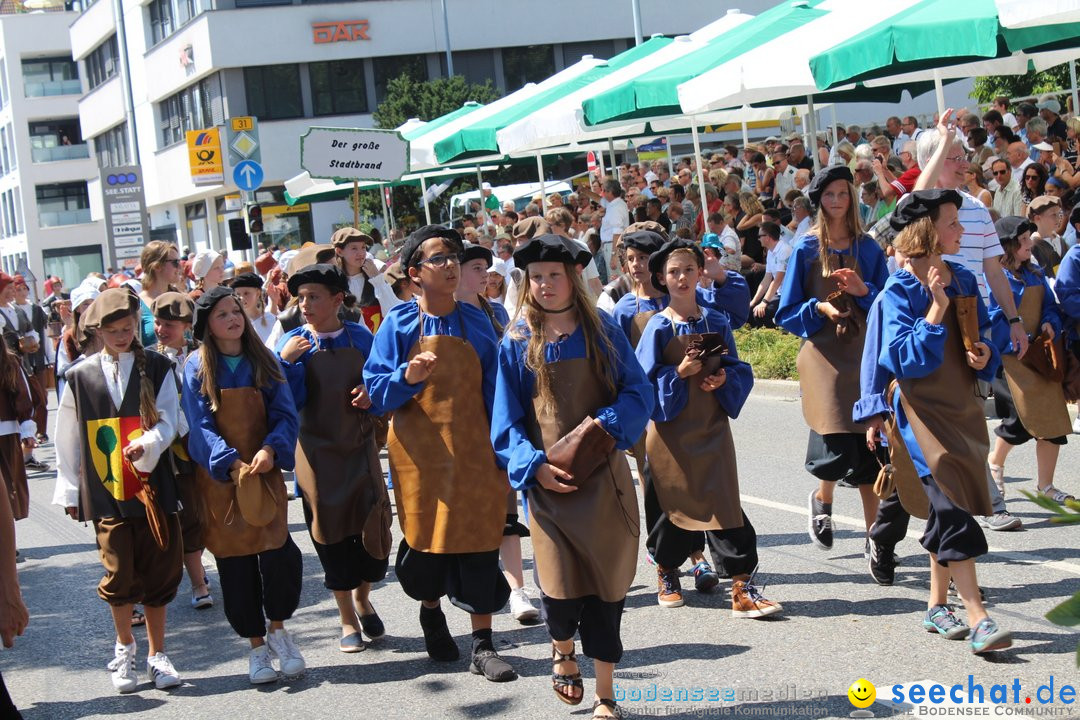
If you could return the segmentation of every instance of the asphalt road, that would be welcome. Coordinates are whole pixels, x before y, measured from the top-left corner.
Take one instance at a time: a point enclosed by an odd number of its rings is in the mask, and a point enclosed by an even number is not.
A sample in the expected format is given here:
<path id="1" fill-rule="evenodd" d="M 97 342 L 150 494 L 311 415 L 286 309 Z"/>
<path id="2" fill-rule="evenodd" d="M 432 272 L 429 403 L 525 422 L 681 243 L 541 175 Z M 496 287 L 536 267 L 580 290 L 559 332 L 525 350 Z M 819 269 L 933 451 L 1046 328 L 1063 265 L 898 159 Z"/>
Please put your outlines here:
<path id="1" fill-rule="evenodd" d="M 861 677 L 876 685 L 879 699 L 889 699 L 894 684 L 922 681 L 984 685 L 1020 683 L 1018 712 L 1033 709 L 1023 701 L 1053 676 L 1057 693 L 1064 682 L 1078 686 L 1077 631 L 1052 625 L 1042 617 L 1051 608 L 1080 589 L 1080 527 L 1052 526 L 1046 513 L 1018 493 L 1033 488 L 1034 454 L 1031 443 L 1012 452 L 1007 469 L 1009 509 L 1025 521 L 1024 531 L 990 534 L 991 553 L 979 562 L 980 583 L 987 588 L 991 615 L 1014 632 L 1015 647 L 989 657 L 973 657 L 965 642 L 949 642 L 920 628 L 928 590 L 928 558 L 916 541 L 922 524 L 913 520 L 908 540 L 898 548 L 902 563 L 895 587 L 881 588 L 870 579 L 863 556 L 863 531 L 857 491 L 839 489 L 834 510 L 838 536 L 831 552 L 814 548 L 807 537 L 806 497 L 814 482 L 802 469 L 806 432 L 798 402 L 757 390 L 734 427 L 744 506 L 758 533 L 761 562 L 758 578 L 767 596 L 785 605 L 783 617 L 759 621 L 730 618 L 727 580 L 709 596 L 695 593 L 691 577 L 683 578 L 687 605 L 678 609 L 659 608 L 655 599 L 655 570 L 641 552 L 636 580 L 627 600 L 622 635 L 627 650 L 616 677 L 625 710 L 634 716 L 707 717 L 723 715 L 845 717 L 853 710 L 846 688 Z M 551 696 L 549 639 L 543 626 L 521 626 L 505 612 L 495 617 L 496 644 L 522 677 L 507 684 L 492 684 L 467 672 L 468 617 L 445 603 L 450 627 L 463 651 L 461 662 L 440 665 L 426 658 L 418 622 L 418 604 L 404 596 L 392 574 L 374 590 L 372 600 L 386 623 L 387 635 L 363 653 L 347 656 L 337 651 L 337 617 L 297 503 L 290 504 L 290 530 L 304 553 L 304 591 L 300 609 L 290 623 L 310 668 L 302 679 L 253 688 L 247 681 L 247 643 L 236 637 L 224 619 L 219 595 L 214 609 L 192 611 L 186 578 L 169 613 L 168 652 L 185 681 L 179 689 L 157 692 L 145 679 L 138 693 L 121 697 L 113 691 L 105 665 L 112 653 L 113 633 L 107 608 L 94 591 L 101 574 L 91 527 L 68 520 L 51 501 L 53 473 L 31 476 L 31 513 L 17 528 L 18 543 L 27 560 L 18 568 L 32 623 L 12 651 L 0 651 L 0 670 L 26 719 L 93 718 L 125 715 L 158 719 L 358 717 L 403 718 L 589 718 L 588 703 L 572 709 Z M 1057 485 L 1080 495 L 1075 439 L 1062 453 Z M 587 699 L 592 697 L 592 662 L 583 660 Z M 869 709 L 878 717 L 896 712 L 881 701 Z M 140 657 L 145 657 L 145 630 L 136 629 Z M 526 576 L 531 576 L 531 549 L 525 540 Z M 205 560 L 216 587 L 213 559 Z M 51 461 L 51 447 L 38 452 Z M 1056 712 L 1078 707 L 1056 704 Z"/>

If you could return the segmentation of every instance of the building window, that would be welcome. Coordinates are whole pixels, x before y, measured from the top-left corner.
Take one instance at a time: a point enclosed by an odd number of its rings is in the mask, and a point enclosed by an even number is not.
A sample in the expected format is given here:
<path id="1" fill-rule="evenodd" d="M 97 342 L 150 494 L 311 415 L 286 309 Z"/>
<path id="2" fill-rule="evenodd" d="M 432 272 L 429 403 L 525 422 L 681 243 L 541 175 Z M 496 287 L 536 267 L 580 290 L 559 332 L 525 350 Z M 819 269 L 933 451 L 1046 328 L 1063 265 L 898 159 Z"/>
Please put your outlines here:
<path id="1" fill-rule="evenodd" d="M 376 102 L 381 102 L 385 96 L 387 86 L 391 80 L 404 74 L 419 82 L 428 80 L 427 62 L 426 55 L 417 55 L 381 57 L 371 59 L 373 63 L 376 97 Z"/>
<path id="2" fill-rule="evenodd" d="M 555 74 L 555 68 L 553 46 L 549 45 L 529 45 L 531 46 L 511 47 L 503 48 L 502 52 L 504 75 L 507 93 L 512 92 L 531 82 L 540 82 Z"/>
<path id="3" fill-rule="evenodd" d="M 40 227 L 52 227 L 90 222 L 89 198 L 86 181 L 63 183 L 35 187 Z"/>
<path id="4" fill-rule="evenodd" d="M 204 10 L 204 0 L 152 0 L 148 6 L 151 35 L 151 46 L 156 45 L 172 35 L 193 19 Z"/>
<path id="5" fill-rule="evenodd" d="M 62 281 L 65 288 L 74 288 L 92 272 L 104 272 L 105 268 L 100 245 L 86 245 L 60 248 L 42 248 L 42 257 L 45 276 L 58 276 Z"/>
<path id="6" fill-rule="evenodd" d="M 94 138 L 94 150 L 99 168 L 119 167 L 129 165 L 131 159 L 128 142 L 128 134 L 126 124 L 123 123 L 99 135 Z"/>
<path id="7" fill-rule="evenodd" d="M 563 59 L 566 66 L 576 64 L 584 55 L 591 55 L 595 58 L 606 59 L 613 57 L 616 53 L 614 40 L 596 40 L 583 42 L 567 43 L 563 44 Z"/>
<path id="8" fill-rule="evenodd" d="M 8 90 L 7 83 L 6 60 L 5 58 L 0 58 L 0 109 L 8 104 Z"/>
<path id="9" fill-rule="evenodd" d="M 6 175 L 9 171 L 9 163 L 8 142 L 7 131 L 6 127 L 0 127 L 0 170 L 2 170 L 1 174 Z"/>
<path id="10" fill-rule="evenodd" d="M 185 132 L 192 130 L 200 130 L 224 123 L 224 111 L 219 76 L 215 74 L 160 102 L 160 124 L 162 148 L 185 140 Z"/>
<path id="11" fill-rule="evenodd" d="M 452 57 L 455 75 L 462 76 L 471 84 L 483 84 L 489 81 L 495 85 L 495 62 L 493 50 L 488 49 L 482 50 L 458 51 L 452 51 Z M 447 76 L 447 66 L 445 53 L 439 54 L 442 75 Z"/>
<path id="12" fill-rule="evenodd" d="M 116 35 L 113 35 L 89 54 L 85 59 L 89 89 L 94 89 L 113 77 L 118 73 L 119 59 Z"/>
<path id="13" fill-rule="evenodd" d="M 37 163 L 76 159 L 84 159 L 89 157 L 89 149 L 82 138 L 78 118 L 29 123 L 32 162 Z"/>
<path id="14" fill-rule="evenodd" d="M 368 108 L 363 60 L 358 59 L 313 63 L 309 64 L 309 71 L 313 105 L 314 116 L 343 114 L 366 113 Z"/>
<path id="15" fill-rule="evenodd" d="M 263 120 L 276 120 L 303 117 L 304 113 L 300 87 L 299 66 L 295 64 L 286 64 L 243 68 L 248 114 Z"/>
<path id="16" fill-rule="evenodd" d="M 81 94 L 82 90 L 77 65 L 70 57 L 55 57 L 22 61 L 24 84 L 24 92 L 27 97 L 53 96 L 71 94 Z"/>

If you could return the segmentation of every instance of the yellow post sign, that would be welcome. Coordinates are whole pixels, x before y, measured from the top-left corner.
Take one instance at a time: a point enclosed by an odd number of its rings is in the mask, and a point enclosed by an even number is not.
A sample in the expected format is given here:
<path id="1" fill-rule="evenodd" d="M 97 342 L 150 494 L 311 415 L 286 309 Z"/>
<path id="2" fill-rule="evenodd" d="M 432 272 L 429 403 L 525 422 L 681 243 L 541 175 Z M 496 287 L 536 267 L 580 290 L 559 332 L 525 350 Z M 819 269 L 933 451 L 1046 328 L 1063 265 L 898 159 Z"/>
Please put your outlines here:
<path id="1" fill-rule="evenodd" d="M 203 130 L 187 131 L 186 136 L 186 141 L 189 154 L 189 161 L 192 182 L 197 185 L 212 184 L 222 184 L 224 179 L 224 161 L 222 156 L 219 130 L 215 127 Z"/>
<path id="2" fill-rule="evenodd" d="M 251 116 L 230 117 L 230 123 L 232 132 L 249 131 L 254 129 L 254 118 Z"/>

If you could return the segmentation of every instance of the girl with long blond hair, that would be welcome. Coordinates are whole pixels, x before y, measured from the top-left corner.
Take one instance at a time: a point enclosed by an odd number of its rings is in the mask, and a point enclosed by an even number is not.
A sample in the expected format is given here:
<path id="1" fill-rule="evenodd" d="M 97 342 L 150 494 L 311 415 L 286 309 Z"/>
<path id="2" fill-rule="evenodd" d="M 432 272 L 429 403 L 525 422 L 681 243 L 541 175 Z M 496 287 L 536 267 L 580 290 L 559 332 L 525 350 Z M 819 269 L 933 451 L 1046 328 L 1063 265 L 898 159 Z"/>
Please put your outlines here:
<path id="1" fill-rule="evenodd" d="M 634 576 L 640 532 L 638 503 L 624 452 L 640 438 L 653 408 L 652 391 L 621 328 L 607 315 L 597 312 L 581 278 L 581 268 L 592 256 L 566 238 L 542 234 L 514 252 L 515 266 L 527 272 L 527 292 L 521 293 L 517 323 L 508 330 L 499 347 L 499 368 L 491 436 L 515 490 L 526 491 L 535 561 L 546 619 L 553 646 L 553 690 L 560 701 L 574 706 L 583 701 L 584 689 L 574 649 L 574 633 L 581 631 L 584 652 L 594 660 L 596 677 L 594 718 L 622 717 L 614 698 L 613 671 L 623 654 L 619 625 L 626 595 Z M 585 453 L 559 453 L 561 445 L 575 445 L 574 437 L 588 437 L 581 445 L 602 450 Z"/>
<path id="2" fill-rule="evenodd" d="M 169 449 L 178 429 L 179 400 L 170 360 L 155 352 L 144 349 L 138 338 L 140 299 L 126 287 L 102 291 L 81 318 L 81 327 L 95 331 L 104 348 L 67 370 L 67 382 L 58 410 L 56 443 L 58 468 L 53 504 L 61 505 L 72 519 L 93 522 L 105 572 L 97 593 L 110 607 L 116 631 L 114 657 L 109 664 L 114 688 L 121 693 L 133 692 L 138 686 L 135 639 L 131 632 L 133 604 L 143 603 L 148 639 L 147 671 L 158 690 L 180 685 L 180 677 L 165 654 L 166 605 L 175 597 L 182 575 L 182 549 L 177 486 Z"/>
<path id="3" fill-rule="evenodd" d="M 292 469 L 299 424 L 291 393 L 276 357 L 263 345 L 231 288 L 218 285 L 200 296 L 195 305 L 193 335 L 202 343 L 185 364 L 182 399 L 190 430 L 187 449 L 196 467 L 196 509 L 203 524 L 205 545 L 216 558 L 226 617 L 236 633 L 250 642 L 249 679 L 252 684 L 274 682 L 279 677 L 271 662 L 276 656 L 282 674 L 291 678 L 303 673 L 307 665 L 284 625 L 299 605 L 302 580 L 302 555 L 288 533 L 286 496 L 280 469 Z"/>
<path id="4" fill-rule="evenodd" d="M 141 339 L 144 347 L 152 347 L 157 340 L 154 330 L 154 318 L 151 308 L 154 300 L 161 294 L 171 291 L 183 291 L 181 268 L 178 248 L 171 243 L 159 240 L 146 243 L 140 256 L 140 263 L 142 270 L 142 288 L 139 294 L 141 305 L 140 309 Z"/>
<path id="5" fill-rule="evenodd" d="M 877 513 L 878 501 L 872 486 L 879 469 L 878 461 L 865 444 L 866 425 L 852 421 L 852 409 L 860 397 L 859 373 L 866 325 L 866 314 L 888 276 L 886 257 L 875 241 L 863 232 L 852 173 L 844 166 L 832 166 L 818 173 L 809 187 L 808 197 L 818 209 L 817 221 L 790 256 L 774 321 L 781 327 L 804 339 L 797 359 L 804 417 L 810 429 L 805 468 L 820 481 L 809 495 L 809 535 L 814 544 L 823 549 L 833 548 L 832 508 L 834 488 L 839 481 L 859 488 L 868 533 Z M 865 553 L 870 552 L 868 536 Z"/>

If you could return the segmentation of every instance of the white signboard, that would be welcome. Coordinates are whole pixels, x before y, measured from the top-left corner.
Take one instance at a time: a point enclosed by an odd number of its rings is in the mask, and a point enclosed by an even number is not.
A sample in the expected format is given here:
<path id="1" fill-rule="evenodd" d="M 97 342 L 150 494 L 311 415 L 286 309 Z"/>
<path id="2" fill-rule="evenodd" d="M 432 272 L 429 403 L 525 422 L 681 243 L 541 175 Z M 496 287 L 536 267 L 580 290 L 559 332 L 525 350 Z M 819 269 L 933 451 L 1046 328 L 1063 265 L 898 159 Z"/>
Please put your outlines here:
<path id="1" fill-rule="evenodd" d="M 301 167 L 314 178 L 341 181 L 355 180 L 389 182 L 398 180 L 408 170 L 409 154 L 409 144 L 395 131 L 389 130 L 311 127 L 301 138 Z"/>

